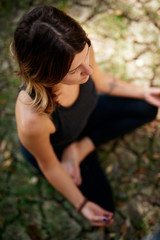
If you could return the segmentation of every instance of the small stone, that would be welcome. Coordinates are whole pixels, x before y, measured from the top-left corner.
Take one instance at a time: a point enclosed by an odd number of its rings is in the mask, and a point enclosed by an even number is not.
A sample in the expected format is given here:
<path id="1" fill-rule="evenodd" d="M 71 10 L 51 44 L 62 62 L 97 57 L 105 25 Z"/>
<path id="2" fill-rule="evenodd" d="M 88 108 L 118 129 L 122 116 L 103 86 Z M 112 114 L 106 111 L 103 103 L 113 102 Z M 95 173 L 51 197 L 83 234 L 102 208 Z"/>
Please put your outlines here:
<path id="1" fill-rule="evenodd" d="M 3 154 L 4 159 L 7 159 L 11 157 L 11 155 L 10 151 L 6 150 L 8 151 L 4 151 Z"/>
<path id="2" fill-rule="evenodd" d="M 7 142 L 4 140 L 3 139 L 0 145 L 0 150 L 2 153 L 5 149 L 7 145 Z"/>
<path id="3" fill-rule="evenodd" d="M 144 64 L 143 60 L 141 59 L 137 59 L 135 62 L 136 65 L 139 66 L 143 66 Z"/>
<path id="4" fill-rule="evenodd" d="M 151 0 L 153 1 L 149 1 L 149 2 L 145 4 L 145 6 L 148 10 L 153 12 L 157 12 L 160 6 L 160 5 L 159 1 L 155 0 Z"/>
<path id="5" fill-rule="evenodd" d="M 6 71 L 9 67 L 9 65 L 8 61 L 3 61 L 1 65 L 1 67 L 2 71 Z"/>
<path id="6" fill-rule="evenodd" d="M 157 29 L 154 25 L 154 24 L 148 21 L 142 21 L 140 22 L 132 22 L 129 27 L 130 34 L 134 34 L 132 35 L 135 36 L 135 40 L 139 42 L 144 44 L 145 43 L 151 43 L 156 41 L 157 39 L 158 34 L 159 36 L 159 31 Z"/>
<path id="7" fill-rule="evenodd" d="M 30 178 L 29 183 L 29 184 L 33 184 L 34 185 L 38 182 L 38 178 L 34 176 L 35 177 Z"/>
<path id="8" fill-rule="evenodd" d="M 106 171 L 107 173 L 111 173 L 113 169 L 113 165 L 109 165 L 108 167 L 107 165 Z"/>

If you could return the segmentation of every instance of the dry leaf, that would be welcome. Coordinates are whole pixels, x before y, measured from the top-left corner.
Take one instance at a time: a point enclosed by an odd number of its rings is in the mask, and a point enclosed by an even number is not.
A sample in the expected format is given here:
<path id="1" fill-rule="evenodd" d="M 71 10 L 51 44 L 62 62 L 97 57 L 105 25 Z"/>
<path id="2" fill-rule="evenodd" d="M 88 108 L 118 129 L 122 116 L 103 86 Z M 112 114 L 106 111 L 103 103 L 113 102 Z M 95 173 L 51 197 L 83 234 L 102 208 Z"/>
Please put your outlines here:
<path id="1" fill-rule="evenodd" d="M 121 225 L 120 230 L 121 233 L 126 233 L 128 229 L 128 228 L 126 224 L 122 224 L 124 225 Z"/>
<path id="2" fill-rule="evenodd" d="M 148 221 L 149 226 L 150 225 L 154 225 L 154 221 L 151 219 L 149 220 Z"/>
<path id="3" fill-rule="evenodd" d="M 3 157 L 6 159 L 9 159 L 11 155 L 10 151 L 6 150 L 8 151 L 4 151 L 3 153 Z"/>
<path id="4" fill-rule="evenodd" d="M 135 173 L 135 175 L 143 174 L 147 174 L 148 170 L 145 168 L 139 168 Z"/>
<path id="5" fill-rule="evenodd" d="M 119 9 L 115 11 L 115 15 L 118 16 L 122 16 L 123 15 L 123 11 L 120 9 Z"/>
<path id="6" fill-rule="evenodd" d="M 117 203 L 116 203 L 118 207 L 120 207 L 124 206 L 125 203 L 121 201 L 117 201 Z"/>

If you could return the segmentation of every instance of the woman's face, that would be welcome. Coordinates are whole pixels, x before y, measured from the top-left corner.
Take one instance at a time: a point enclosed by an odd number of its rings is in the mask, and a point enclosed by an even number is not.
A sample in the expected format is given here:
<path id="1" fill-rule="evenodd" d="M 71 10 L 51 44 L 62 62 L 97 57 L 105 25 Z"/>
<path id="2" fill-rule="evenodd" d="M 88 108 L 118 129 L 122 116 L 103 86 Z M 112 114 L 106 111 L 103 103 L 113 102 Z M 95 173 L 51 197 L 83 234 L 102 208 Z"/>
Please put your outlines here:
<path id="1" fill-rule="evenodd" d="M 89 79 L 89 75 L 91 75 L 93 70 L 92 69 L 89 64 L 89 58 L 90 48 L 87 43 L 85 46 L 85 47 L 81 53 L 76 54 L 74 58 L 70 68 L 66 76 L 62 79 L 61 83 L 69 85 L 77 84 L 81 84 L 85 83 Z"/>

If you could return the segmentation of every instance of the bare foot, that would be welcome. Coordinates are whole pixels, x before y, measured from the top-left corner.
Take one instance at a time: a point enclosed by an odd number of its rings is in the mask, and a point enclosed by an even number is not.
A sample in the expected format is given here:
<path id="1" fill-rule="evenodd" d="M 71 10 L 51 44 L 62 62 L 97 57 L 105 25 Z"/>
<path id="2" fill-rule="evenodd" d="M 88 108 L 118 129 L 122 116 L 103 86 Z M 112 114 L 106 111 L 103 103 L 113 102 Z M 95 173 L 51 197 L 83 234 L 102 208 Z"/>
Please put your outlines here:
<path id="1" fill-rule="evenodd" d="M 74 142 L 64 149 L 61 159 L 61 161 L 62 165 L 71 177 L 76 185 L 80 185 L 82 182 L 82 180 L 79 166 L 81 162 L 87 155 L 95 149 L 95 147 L 91 140 L 87 137 L 85 137 L 78 141 Z"/>
<path id="2" fill-rule="evenodd" d="M 80 170 L 79 163 L 79 158 L 78 147 L 76 142 L 74 142 L 66 148 L 63 152 L 61 159 L 61 163 L 64 168 L 73 180 L 73 181 L 77 186 L 81 185 L 82 181 Z"/>

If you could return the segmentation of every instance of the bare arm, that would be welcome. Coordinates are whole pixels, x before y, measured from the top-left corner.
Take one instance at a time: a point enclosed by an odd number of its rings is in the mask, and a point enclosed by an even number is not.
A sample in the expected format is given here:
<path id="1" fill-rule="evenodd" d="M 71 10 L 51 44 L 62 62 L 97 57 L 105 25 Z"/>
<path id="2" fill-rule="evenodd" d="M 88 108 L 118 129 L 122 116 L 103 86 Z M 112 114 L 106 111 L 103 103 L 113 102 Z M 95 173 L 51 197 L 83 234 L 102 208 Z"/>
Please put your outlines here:
<path id="1" fill-rule="evenodd" d="M 31 118 L 32 120 L 26 123 L 21 123 L 19 114 L 17 112 L 17 122 L 19 137 L 22 143 L 32 154 L 36 159 L 41 170 L 48 181 L 52 186 L 56 189 L 72 203 L 75 208 L 79 208 L 83 202 L 85 198 L 84 196 L 77 187 L 62 166 L 59 161 L 50 142 L 50 133 L 53 133 L 54 129 L 51 122 L 48 117 L 42 116 L 35 117 Z M 110 225 L 113 221 L 112 216 L 113 214 L 105 210 L 93 202 L 88 201 L 81 210 L 82 214 L 91 221 L 92 224 L 96 226 Z M 109 220 L 106 222 L 103 221 L 103 218 L 107 218 Z"/>
<path id="2" fill-rule="evenodd" d="M 160 106 L 160 89 L 158 88 L 153 88 L 149 87 L 147 88 L 136 86 L 130 83 L 128 83 L 120 79 L 113 76 L 102 71 L 101 70 L 95 60 L 94 52 L 92 47 L 91 46 L 90 57 L 90 64 L 93 68 L 93 71 L 92 78 L 94 82 L 96 87 L 99 92 L 109 94 L 114 96 L 127 97 L 134 98 L 143 99 L 152 104 L 158 107 Z"/>
<path id="3" fill-rule="evenodd" d="M 38 126 L 38 121 L 33 128 L 34 123 L 32 123 L 32 125 L 33 131 L 21 130 L 19 133 L 20 138 L 22 143 L 33 155 L 36 159 L 41 170 L 50 184 L 68 199 L 76 208 L 80 205 L 84 198 L 83 194 L 82 194 L 65 171 L 58 160 L 56 155 L 50 143 L 49 136 L 50 135 L 49 131 L 48 126 L 46 128 L 46 122 L 45 120 L 43 124 L 43 120 L 41 117 L 41 126 Z"/>

